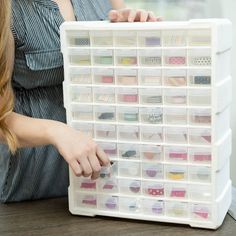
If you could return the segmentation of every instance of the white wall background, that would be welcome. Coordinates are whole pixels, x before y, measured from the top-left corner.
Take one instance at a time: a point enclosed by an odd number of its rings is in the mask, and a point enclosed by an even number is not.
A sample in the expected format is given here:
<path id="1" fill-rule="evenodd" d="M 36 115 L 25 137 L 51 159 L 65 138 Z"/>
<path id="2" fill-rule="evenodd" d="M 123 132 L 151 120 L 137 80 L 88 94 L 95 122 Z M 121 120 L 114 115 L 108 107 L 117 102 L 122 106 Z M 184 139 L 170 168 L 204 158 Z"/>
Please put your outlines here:
<path id="1" fill-rule="evenodd" d="M 236 186 L 236 158 L 234 158 L 236 155 L 236 96 L 234 92 L 236 89 L 236 0 L 126 0 L 126 3 L 131 6 L 137 8 L 143 8 L 151 10 L 155 12 L 158 16 L 163 16 L 164 20 L 185 20 L 193 18 L 200 18 L 221 17 L 228 18 L 232 21 L 233 25 L 233 37 L 232 64 L 233 88 L 233 101 L 232 106 L 231 125 L 233 132 L 233 152 L 231 158 L 231 177 L 233 181 L 234 186 Z"/>
<path id="2" fill-rule="evenodd" d="M 236 11 L 235 13 L 236 7 L 236 1 L 234 0 L 221 0 L 222 4 L 222 9 L 221 7 L 222 12 L 222 16 L 229 18 L 232 21 L 233 25 L 233 40 L 232 61 L 232 66 L 233 86 L 233 99 L 232 108 L 231 121 L 231 125 L 233 132 L 233 152 L 231 158 L 231 177 L 233 181 L 234 186 L 236 187 L 236 157 L 235 159 L 236 153 L 236 98 L 235 94 L 236 88 L 236 41 Z"/>

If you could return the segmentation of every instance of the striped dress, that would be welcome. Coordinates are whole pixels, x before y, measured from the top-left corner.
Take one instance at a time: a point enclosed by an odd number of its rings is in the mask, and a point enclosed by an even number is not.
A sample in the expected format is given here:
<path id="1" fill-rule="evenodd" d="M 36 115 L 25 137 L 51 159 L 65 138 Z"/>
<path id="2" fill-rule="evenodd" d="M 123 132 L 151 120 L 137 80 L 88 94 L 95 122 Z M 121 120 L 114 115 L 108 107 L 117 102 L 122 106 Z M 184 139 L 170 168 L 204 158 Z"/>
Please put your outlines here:
<path id="1" fill-rule="evenodd" d="M 37 118 L 48 119 L 66 122 L 65 110 L 63 107 L 63 96 L 62 83 L 64 78 L 63 71 L 63 59 L 60 50 L 60 41 L 59 28 L 64 20 L 56 3 L 50 0 L 12 0 L 12 30 L 15 41 L 15 62 L 12 82 L 15 94 L 15 112 L 31 117 Z M 15 156 L 11 155 L 5 145 L 0 145 L 0 202 L 10 202 L 63 196 L 67 195 L 68 181 L 68 166 L 64 160 L 53 146 L 45 146 L 34 148 L 21 148 Z M 82 21 L 103 20 L 107 18 L 108 12 L 111 8 L 108 0 L 71 0 L 75 16 L 78 21 Z"/>

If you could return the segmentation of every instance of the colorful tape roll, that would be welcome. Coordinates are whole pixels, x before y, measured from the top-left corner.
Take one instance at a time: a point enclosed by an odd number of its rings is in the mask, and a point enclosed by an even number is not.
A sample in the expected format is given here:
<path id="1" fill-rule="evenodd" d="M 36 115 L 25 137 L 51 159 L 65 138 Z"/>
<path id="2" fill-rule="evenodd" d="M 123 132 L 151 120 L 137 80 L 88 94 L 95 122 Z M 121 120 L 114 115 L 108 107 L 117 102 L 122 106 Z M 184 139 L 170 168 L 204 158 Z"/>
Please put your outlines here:
<path id="1" fill-rule="evenodd" d="M 124 121 L 126 121 L 133 122 L 138 121 L 138 113 L 124 113 L 123 117 Z"/>
<path id="2" fill-rule="evenodd" d="M 113 76 L 102 76 L 101 82 L 104 83 L 113 83 L 114 79 Z"/>
<path id="3" fill-rule="evenodd" d="M 123 102 L 134 103 L 138 101 L 138 95 L 136 94 L 129 94 L 131 95 L 127 94 L 125 95 L 123 95 L 123 100 L 122 98 Z"/>
<path id="4" fill-rule="evenodd" d="M 161 41 L 160 37 L 146 37 L 145 40 L 145 45 L 148 46 L 160 46 L 161 45 Z"/>
<path id="5" fill-rule="evenodd" d="M 131 181 L 129 188 L 131 192 L 135 193 L 139 193 L 141 188 L 140 186 L 140 182 L 136 181 L 132 182 Z"/>
<path id="6" fill-rule="evenodd" d="M 101 113 L 98 117 L 99 120 L 110 120 L 114 119 L 114 113 L 112 112 L 103 112 L 105 113 Z"/>

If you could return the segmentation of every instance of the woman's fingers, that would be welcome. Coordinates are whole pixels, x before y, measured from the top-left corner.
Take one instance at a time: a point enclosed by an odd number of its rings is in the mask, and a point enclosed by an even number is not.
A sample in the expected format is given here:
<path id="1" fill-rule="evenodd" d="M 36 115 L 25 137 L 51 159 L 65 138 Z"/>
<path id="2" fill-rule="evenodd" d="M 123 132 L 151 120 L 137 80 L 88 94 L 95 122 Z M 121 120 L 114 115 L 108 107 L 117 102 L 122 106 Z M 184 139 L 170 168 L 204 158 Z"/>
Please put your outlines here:
<path id="1" fill-rule="evenodd" d="M 85 156 L 80 160 L 80 164 L 82 168 L 82 174 L 84 177 L 88 177 L 92 175 L 92 171 L 93 172 L 89 162 L 86 156 Z"/>
<path id="2" fill-rule="evenodd" d="M 129 12 L 127 20 L 129 22 L 134 22 L 137 16 L 137 11 L 132 9 L 133 10 L 129 10 Z"/>
<path id="3" fill-rule="evenodd" d="M 77 160 L 73 160 L 70 164 L 70 166 L 76 176 L 79 177 L 82 175 L 82 170 L 80 165 Z"/>
<path id="4" fill-rule="evenodd" d="M 118 20 L 118 12 L 115 10 L 111 10 L 109 13 L 109 18 L 111 22 L 117 22 Z"/>
<path id="5" fill-rule="evenodd" d="M 111 10 L 109 13 L 109 18 L 111 22 L 152 22 L 161 21 L 161 19 L 160 17 L 156 17 L 154 13 L 152 11 L 148 11 L 140 9 L 139 10 L 131 9 L 125 8 L 127 9 L 115 10 Z"/>
<path id="6" fill-rule="evenodd" d="M 99 146 L 95 144 L 95 146 L 93 143 L 92 147 L 88 153 L 83 155 L 82 157 L 80 154 L 78 161 L 74 159 L 70 164 L 71 167 L 75 175 L 79 177 L 82 176 L 86 177 L 90 177 L 91 175 L 91 179 L 97 179 L 99 176 L 101 170 L 101 166 L 109 166 L 110 162 L 109 158 L 106 154 Z"/>
<path id="7" fill-rule="evenodd" d="M 146 21 L 150 22 L 154 22 L 157 21 L 157 17 L 155 15 L 152 11 L 149 11 L 148 14 L 148 20 Z"/>
<path id="8" fill-rule="evenodd" d="M 88 160 L 92 169 L 92 172 L 91 179 L 97 179 L 99 176 L 101 170 L 101 166 L 98 159 L 96 155 L 91 153 L 88 158 Z"/>
<path id="9" fill-rule="evenodd" d="M 138 10 L 140 11 L 136 14 L 139 15 L 139 21 L 142 22 L 147 22 L 149 15 L 149 13 L 148 12 L 143 10 Z"/>
<path id="10" fill-rule="evenodd" d="M 96 154 L 99 161 L 102 167 L 103 166 L 108 166 L 110 165 L 110 161 L 108 156 L 107 155 L 100 146 L 97 146 L 96 150 Z"/>
<path id="11" fill-rule="evenodd" d="M 126 22 L 127 20 L 127 18 L 129 13 L 130 12 L 126 9 L 122 10 L 111 10 L 109 13 L 109 18 L 111 22 Z"/>

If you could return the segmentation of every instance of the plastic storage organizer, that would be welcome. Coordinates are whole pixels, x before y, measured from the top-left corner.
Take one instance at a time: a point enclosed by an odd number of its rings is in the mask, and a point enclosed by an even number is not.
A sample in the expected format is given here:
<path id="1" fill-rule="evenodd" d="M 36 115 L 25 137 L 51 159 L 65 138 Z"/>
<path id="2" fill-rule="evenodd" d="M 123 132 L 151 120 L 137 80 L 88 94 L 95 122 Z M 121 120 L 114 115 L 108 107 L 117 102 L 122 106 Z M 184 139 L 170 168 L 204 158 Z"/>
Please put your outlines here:
<path id="1" fill-rule="evenodd" d="M 64 85 L 64 101 L 67 112 L 67 121 L 70 126 L 91 135 L 110 157 L 113 165 L 102 168 L 99 180 L 93 181 L 88 178 L 76 177 L 70 170 L 69 207 L 72 214 L 89 216 L 100 215 L 155 221 L 189 224 L 193 227 L 216 228 L 221 225 L 231 202 L 231 181 L 229 175 L 229 158 L 231 154 L 230 108 L 231 98 L 230 56 L 231 40 L 231 23 L 225 19 L 195 20 L 186 22 L 136 23 L 84 22 L 64 23 L 61 28 L 62 51 L 64 55 L 65 80 Z"/>

